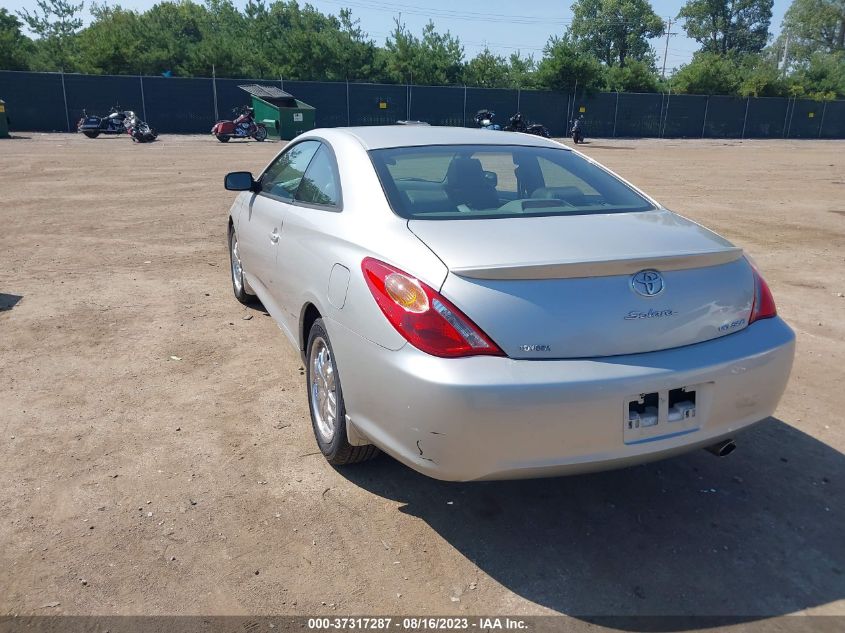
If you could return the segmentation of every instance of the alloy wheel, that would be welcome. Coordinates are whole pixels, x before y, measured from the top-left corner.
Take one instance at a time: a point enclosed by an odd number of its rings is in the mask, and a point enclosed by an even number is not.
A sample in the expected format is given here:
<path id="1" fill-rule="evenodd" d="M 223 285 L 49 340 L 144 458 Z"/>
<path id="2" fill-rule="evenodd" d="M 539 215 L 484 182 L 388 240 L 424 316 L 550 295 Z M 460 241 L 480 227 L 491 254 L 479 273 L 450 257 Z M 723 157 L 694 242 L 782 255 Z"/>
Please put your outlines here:
<path id="1" fill-rule="evenodd" d="M 313 340 L 309 356 L 310 362 L 310 384 L 311 406 L 317 429 L 323 441 L 329 444 L 333 439 L 336 431 L 337 421 L 337 384 L 333 361 L 328 346 L 323 338 L 318 336 Z"/>

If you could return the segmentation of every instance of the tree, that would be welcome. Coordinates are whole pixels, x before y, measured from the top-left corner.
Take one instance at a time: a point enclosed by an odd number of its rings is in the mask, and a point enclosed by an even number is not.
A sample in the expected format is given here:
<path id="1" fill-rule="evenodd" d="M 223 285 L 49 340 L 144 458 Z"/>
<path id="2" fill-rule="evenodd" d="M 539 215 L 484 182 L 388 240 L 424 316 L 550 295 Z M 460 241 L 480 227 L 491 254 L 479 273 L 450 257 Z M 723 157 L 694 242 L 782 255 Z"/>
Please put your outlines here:
<path id="1" fill-rule="evenodd" d="M 309 4 L 301 8 L 295 1 L 287 2 L 274 2 L 270 7 L 267 40 L 260 54 L 268 59 L 274 60 L 276 76 L 282 75 L 287 78 L 321 80 L 370 79 L 377 66 L 376 48 L 349 13 L 342 11 L 340 17 L 325 15 Z"/>
<path id="2" fill-rule="evenodd" d="M 77 5 L 65 0 L 36 0 L 37 7 L 31 11 L 24 9 L 17 13 L 30 30 L 39 37 L 37 44 L 39 52 L 37 64 L 51 70 L 72 68 L 76 34 L 82 26 L 82 20 L 79 15 L 84 7 L 84 1 Z"/>
<path id="3" fill-rule="evenodd" d="M 707 51 L 702 51 L 695 54 L 691 62 L 683 66 L 673 75 L 671 83 L 674 90 L 681 93 L 694 94 L 719 94 L 723 95 L 736 94 L 741 84 L 743 76 L 740 64 L 734 57 L 721 55 Z"/>
<path id="4" fill-rule="evenodd" d="M 684 28 L 688 36 L 702 44 L 702 51 L 723 55 L 730 52 L 739 53 L 758 53 L 765 46 L 769 36 L 768 30 L 772 15 L 773 0 L 688 0 L 677 16 L 684 20 Z"/>
<path id="5" fill-rule="evenodd" d="M 742 79 L 737 91 L 740 96 L 749 97 L 781 97 L 790 95 L 790 86 L 788 81 L 784 79 L 781 72 L 778 68 L 775 60 L 760 56 L 749 56 L 743 65 Z"/>
<path id="6" fill-rule="evenodd" d="M 326 45 L 339 70 L 334 74 L 338 75 L 341 67 L 344 72 L 344 77 L 351 80 L 379 80 L 384 73 L 383 67 L 379 59 L 376 45 L 362 29 L 358 20 L 352 18 L 351 12 L 347 9 L 341 9 L 339 16 L 339 30 L 335 33 L 329 32 Z"/>
<path id="7" fill-rule="evenodd" d="M 145 73 L 154 74 L 170 71 L 177 75 L 194 75 L 207 76 L 211 70 L 210 64 L 198 63 L 196 58 L 191 59 L 190 52 L 199 45 L 203 37 L 203 26 L 207 16 L 204 7 L 190 2 L 162 2 L 155 5 L 141 15 L 137 25 L 137 35 L 142 43 L 136 62 Z"/>
<path id="8" fill-rule="evenodd" d="M 605 89 L 612 91 L 641 92 L 658 92 L 658 79 L 652 67 L 644 62 L 631 60 L 624 66 L 616 66 L 608 68 L 605 75 Z"/>
<path id="9" fill-rule="evenodd" d="M 117 7 L 93 4 L 90 10 L 94 19 L 89 27 L 80 32 L 77 43 L 79 56 L 77 67 L 81 72 L 99 74 L 118 74 L 130 72 L 141 72 L 145 70 L 138 63 L 143 46 L 139 36 L 138 13 Z"/>
<path id="10" fill-rule="evenodd" d="M 31 53 L 32 43 L 21 31 L 22 24 L 15 15 L 11 14 L 4 8 L 0 8 L 0 68 L 8 70 L 26 70 L 29 66 L 28 57 Z"/>
<path id="11" fill-rule="evenodd" d="M 417 83 L 426 83 L 430 85 L 454 84 L 459 82 L 463 69 L 464 50 L 458 38 L 453 37 L 448 30 L 444 35 L 437 32 L 432 21 L 424 27 L 422 38 L 423 71 L 419 76 Z"/>
<path id="12" fill-rule="evenodd" d="M 532 56 L 522 57 L 520 52 L 518 51 L 511 54 L 509 58 L 509 67 L 508 72 L 509 78 L 508 85 L 512 88 L 534 88 L 538 85 L 536 76 L 537 64 Z"/>
<path id="13" fill-rule="evenodd" d="M 431 21 L 424 27 L 421 39 L 414 36 L 403 24 L 396 20 L 394 29 L 385 44 L 384 55 L 386 71 L 391 80 L 401 83 L 406 82 L 425 85 L 445 85 L 459 83 L 463 72 L 463 60 L 464 52 L 459 40 L 451 35 L 448 31 L 444 34 L 438 33 Z"/>
<path id="14" fill-rule="evenodd" d="M 465 66 L 464 81 L 466 85 L 479 87 L 496 88 L 508 87 L 509 81 L 509 66 L 507 60 L 503 57 L 492 53 L 490 49 L 486 48 L 474 58 Z"/>
<path id="15" fill-rule="evenodd" d="M 399 20 L 395 20 L 394 29 L 386 41 L 381 53 L 386 72 L 390 80 L 399 83 L 409 82 L 417 66 L 417 60 L 421 53 L 419 40 Z"/>
<path id="16" fill-rule="evenodd" d="M 794 0 L 786 13 L 783 24 L 784 31 L 790 36 L 790 46 L 793 50 L 793 56 L 807 59 L 817 52 L 833 53 L 845 50 L 845 0 Z"/>
<path id="17" fill-rule="evenodd" d="M 793 96 L 804 96 L 816 99 L 828 100 L 845 97 L 845 52 L 839 52 L 830 54 L 818 53 L 814 54 L 807 63 L 799 67 L 791 78 L 793 83 L 792 92 Z"/>
<path id="18" fill-rule="evenodd" d="M 603 83 L 603 76 L 604 70 L 598 59 L 577 49 L 567 38 L 551 37 L 544 50 L 544 56 L 538 66 L 537 75 L 538 82 L 544 87 L 561 90 L 572 90 L 577 84 L 578 90 L 591 91 L 600 89 Z"/>
<path id="19" fill-rule="evenodd" d="M 208 75 L 213 71 L 223 76 L 233 77 L 242 76 L 250 70 L 248 50 L 248 27 L 243 16 L 230 0 L 205 0 L 205 6 L 196 12 L 199 37 L 195 45 L 189 48 L 185 64 L 189 74 Z"/>
<path id="20" fill-rule="evenodd" d="M 646 0 L 575 0 L 573 28 L 563 37 L 549 39 L 539 63 L 517 52 L 505 57 L 486 48 L 466 63 L 459 38 L 438 31 L 430 21 L 418 35 L 410 32 L 399 20 L 383 47 L 377 46 L 347 8 L 332 15 L 292 0 L 160 0 L 145 11 L 129 10 L 116 5 L 91 4 L 92 23 L 84 29 L 79 15 L 83 0 L 34 0 L 35 6 L 16 15 L 0 8 L 0 69 L 66 70 L 105 74 L 157 74 L 167 71 L 183 76 L 209 76 L 213 67 L 219 77 L 341 81 L 348 80 L 444 85 L 464 84 L 500 88 L 547 88 L 590 92 L 602 89 L 635 92 L 666 90 L 654 73 L 654 56 L 647 40 L 663 27 Z M 845 0 L 793 0 L 784 22 L 784 34 L 766 47 L 772 0 L 688 0 L 681 12 L 687 32 L 702 43 L 701 51 L 669 81 L 673 91 L 701 94 L 728 94 L 744 96 L 790 96 L 829 99 L 845 95 Z M 790 64 L 779 68 L 788 36 Z M 33 42 L 21 30 L 27 27 L 37 36 Z"/>
<path id="21" fill-rule="evenodd" d="M 571 6 L 574 16 L 569 32 L 572 42 L 581 50 L 591 54 L 609 66 L 624 66 L 629 58 L 640 61 L 653 62 L 654 54 L 647 40 L 661 34 L 663 30 L 663 21 L 654 12 L 648 0 L 578 0 Z"/>

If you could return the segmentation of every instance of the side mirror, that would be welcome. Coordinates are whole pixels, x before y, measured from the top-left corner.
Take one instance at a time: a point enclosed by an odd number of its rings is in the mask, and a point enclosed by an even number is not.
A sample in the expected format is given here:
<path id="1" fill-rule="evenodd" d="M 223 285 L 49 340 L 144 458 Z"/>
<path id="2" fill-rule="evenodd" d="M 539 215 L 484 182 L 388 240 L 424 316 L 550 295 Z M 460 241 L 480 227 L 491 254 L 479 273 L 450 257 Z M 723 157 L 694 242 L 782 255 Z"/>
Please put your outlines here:
<path id="1" fill-rule="evenodd" d="M 231 172 L 226 175 L 224 181 L 224 186 L 226 190 L 235 191 L 249 191 L 254 190 L 256 184 L 251 173 L 246 171 L 240 171 L 236 172 Z"/>
<path id="2" fill-rule="evenodd" d="M 498 183 L 498 177 L 496 172 L 490 171 L 483 171 L 483 176 L 485 181 L 493 187 L 497 187 Z"/>

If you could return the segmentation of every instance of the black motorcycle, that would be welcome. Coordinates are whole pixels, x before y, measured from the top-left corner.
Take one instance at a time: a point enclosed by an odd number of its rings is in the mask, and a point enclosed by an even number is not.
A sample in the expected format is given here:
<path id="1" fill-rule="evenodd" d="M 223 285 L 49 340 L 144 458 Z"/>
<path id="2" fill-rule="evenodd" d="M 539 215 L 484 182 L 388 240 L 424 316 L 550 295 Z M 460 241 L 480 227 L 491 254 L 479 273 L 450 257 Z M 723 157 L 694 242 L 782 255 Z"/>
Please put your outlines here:
<path id="1" fill-rule="evenodd" d="M 79 120 L 77 130 L 89 138 L 96 138 L 101 134 L 117 135 L 126 132 L 126 128 L 124 123 L 129 113 L 121 110 L 117 107 L 113 107 L 107 116 L 89 115 L 84 109 L 82 118 Z"/>
<path id="2" fill-rule="evenodd" d="M 550 137 L 550 132 L 544 125 L 537 123 L 530 123 L 525 121 L 521 113 L 518 112 L 510 117 L 509 124 L 503 127 L 504 130 L 509 131 L 526 133 L 548 138 Z"/>
<path id="3" fill-rule="evenodd" d="M 145 143 L 155 141 L 158 135 L 157 131 L 139 118 L 133 111 L 125 111 L 126 118 L 123 123 L 126 131 L 134 142 Z"/>
<path id="4" fill-rule="evenodd" d="M 570 132 L 572 139 L 575 144 L 580 144 L 584 142 L 584 131 L 583 116 L 580 116 L 572 122 L 572 126 Z"/>
<path id="5" fill-rule="evenodd" d="M 492 122 L 495 116 L 494 112 L 488 109 L 483 109 L 478 111 L 474 117 L 475 122 L 481 129 L 496 130 L 501 130 L 501 126 Z"/>

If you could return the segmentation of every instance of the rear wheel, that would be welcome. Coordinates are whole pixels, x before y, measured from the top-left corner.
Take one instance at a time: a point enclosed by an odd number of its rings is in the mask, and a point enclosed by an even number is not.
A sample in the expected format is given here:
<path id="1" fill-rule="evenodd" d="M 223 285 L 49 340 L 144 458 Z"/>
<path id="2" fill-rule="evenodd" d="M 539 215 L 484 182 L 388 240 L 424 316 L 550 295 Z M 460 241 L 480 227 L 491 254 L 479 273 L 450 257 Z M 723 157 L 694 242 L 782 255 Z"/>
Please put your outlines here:
<path id="1" fill-rule="evenodd" d="M 225 143 L 229 141 L 230 137 L 226 135 L 216 135 L 217 140 L 221 142 L 221 143 Z"/>
<path id="2" fill-rule="evenodd" d="M 322 319 L 317 319 L 312 326 L 308 337 L 306 357 L 308 398 L 313 430 L 319 448 L 328 462 L 334 465 L 344 465 L 366 461 L 378 455 L 379 451 L 374 445 L 356 446 L 349 444 L 346 429 L 346 412 L 338 373 L 330 341 Z"/>
<path id="3" fill-rule="evenodd" d="M 84 131 L 83 134 L 88 138 L 92 138 L 90 139 L 96 138 L 98 137 L 100 133 L 95 131 Z"/>

